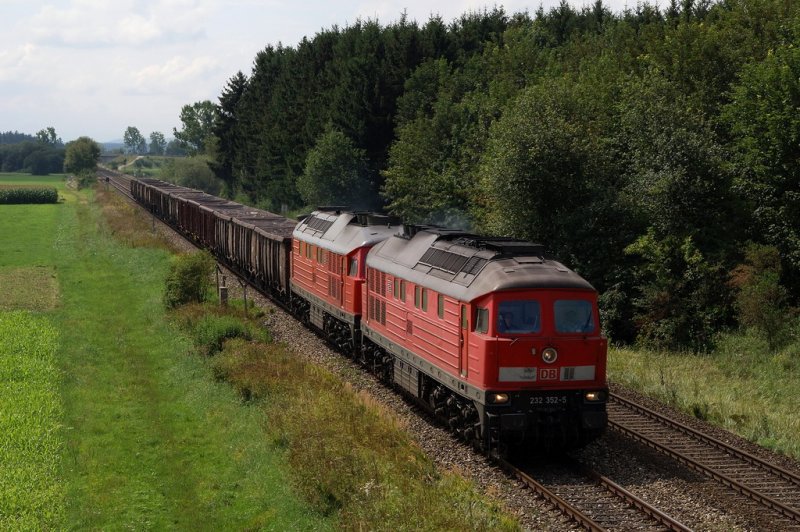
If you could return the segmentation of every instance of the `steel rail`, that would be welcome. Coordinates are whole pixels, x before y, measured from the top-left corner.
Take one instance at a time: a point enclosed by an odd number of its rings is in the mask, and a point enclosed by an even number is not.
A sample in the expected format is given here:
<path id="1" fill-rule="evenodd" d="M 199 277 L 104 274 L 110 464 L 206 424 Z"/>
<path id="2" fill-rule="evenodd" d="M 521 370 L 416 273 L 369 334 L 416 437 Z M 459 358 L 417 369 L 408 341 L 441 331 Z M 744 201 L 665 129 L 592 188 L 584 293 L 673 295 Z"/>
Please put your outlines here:
<path id="1" fill-rule="evenodd" d="M 600 486 L 615 496 L 667 529 L 676 532 L 691 532 L 691 529 L 649 504 L 610 479 L 597 473 L 585 466 L 574 461 L 571 465 Z M 606 528 L 572 504 L 517 467 L 503 459 L 495 458 L 501 467 L 523 482 L 535 492 L 577 524 L 591 531 L 605 531 Z"/>
<path id="2" fill-rule="evenodd" d="M 604 532 L 605 530 L 602 526 L 580 510 L 550 490 L 530 476 L 512 464 L 501 458 L 496 458 L 497 463 L 504 469 L 520 480 L 549 503 L 557 508 L 560 512 L 579 525 L 592 532 Z"/>
<path id="3" fill-rule="evenodd" d="M 611 392 L 610 399 L 638 413 L 661 423 L 731 455 L 795 484 L 800 488 L 800 476 L 789 471 L 769 463 L 745 451 L 736 448 L 724 442 L 665 416 L 661 414 Z"/>
<path id="4" fill-rule="evenodd" d="M 668 529 L 675 532 L 687 532 L 692 531 L 688 527 L 652 506 L 610 479 L 595 472 L 590 470 L 585 470 L 585 473 L 596 480 L 601 486 L 624 500 Z"/>

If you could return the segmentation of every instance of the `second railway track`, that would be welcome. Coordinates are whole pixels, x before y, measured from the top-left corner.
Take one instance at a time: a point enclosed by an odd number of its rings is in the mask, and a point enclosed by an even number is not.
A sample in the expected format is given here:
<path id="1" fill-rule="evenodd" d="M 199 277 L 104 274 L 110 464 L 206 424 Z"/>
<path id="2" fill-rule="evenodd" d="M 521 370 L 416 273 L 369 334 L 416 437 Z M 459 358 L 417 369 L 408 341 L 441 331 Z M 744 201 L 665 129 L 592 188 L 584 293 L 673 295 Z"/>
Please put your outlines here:
<path id="1" fill-rule="evenodd" d="M 800 476 L 663 415 L 613 393 L 608 404 L 610 429 L 618 432 L 677 461 L 686 467 L 702 474 L 747 497 L 775 513 L 777 519 L 784 519 L 787 526 L 800 527 Z"/>

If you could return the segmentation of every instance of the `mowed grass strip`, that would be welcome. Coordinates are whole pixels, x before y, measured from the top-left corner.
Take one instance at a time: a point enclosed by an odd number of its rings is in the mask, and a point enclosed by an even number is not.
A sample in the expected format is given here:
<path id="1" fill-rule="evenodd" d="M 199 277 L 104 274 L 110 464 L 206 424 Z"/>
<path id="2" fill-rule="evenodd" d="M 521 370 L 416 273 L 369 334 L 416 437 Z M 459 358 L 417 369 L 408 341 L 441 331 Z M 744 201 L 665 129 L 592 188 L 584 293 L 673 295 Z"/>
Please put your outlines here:
<path id="1" fill-rule="evenodd" d="M 53 267 L 38 266 L 24 268 L 0 269 L 0 290 L 2 290 L 2 297 L 0 297 L 0 310 L 20 310 L 43 311 L 52 310 L 58 303 L 58 283 Z"/>
<path id="2" fill-rule="evenodd" d="M 47 318 L 21 311 L 0 312 L 0 530 L 37 530 L 62 528 L 65 512 L 64 482 L 60 475 L 61 454 L 64 446 L 60 425 L 63 409 L 58 391 L 60 375 L 55 363 L 58 340 L 58 334 Z"/>
<path id="3" fill-rule="evenodd" d="M 55 259 L 62 290 L 62 302 L 54 315 L 62 334 L 59 362 L 65 376 L 61 392 L 64 398 L 66 451 L 63 463 L 67 492 L 66 529 L 188 529 L 215 530 L 270 529 L 327 529 L 329 521 L 315 512 L 290 490 L 287 468 L 266 435 L 261 412 L 244 406 L 229 386 L 214 379 L 206 359 L 189 355 L 190 343 L 166 323 L 160 297 L 169 254 L 157 249 L 132 248 L 113 239 L 97 207 L 79 202 L 63 210 L 55 245 Z"/>

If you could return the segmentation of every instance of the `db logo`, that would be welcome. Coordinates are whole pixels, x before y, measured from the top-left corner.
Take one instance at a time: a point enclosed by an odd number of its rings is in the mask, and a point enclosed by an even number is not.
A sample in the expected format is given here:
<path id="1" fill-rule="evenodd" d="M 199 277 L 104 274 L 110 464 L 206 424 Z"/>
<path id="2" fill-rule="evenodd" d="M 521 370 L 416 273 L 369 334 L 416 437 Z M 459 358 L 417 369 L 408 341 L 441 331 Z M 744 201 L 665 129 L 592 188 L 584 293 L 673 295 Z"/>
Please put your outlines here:
<path id="1" fill-rule="evenodd" d="M 539 371 L 539 380 L 557 380 L 559 375 L 559 368 L 541 368 Z"/>

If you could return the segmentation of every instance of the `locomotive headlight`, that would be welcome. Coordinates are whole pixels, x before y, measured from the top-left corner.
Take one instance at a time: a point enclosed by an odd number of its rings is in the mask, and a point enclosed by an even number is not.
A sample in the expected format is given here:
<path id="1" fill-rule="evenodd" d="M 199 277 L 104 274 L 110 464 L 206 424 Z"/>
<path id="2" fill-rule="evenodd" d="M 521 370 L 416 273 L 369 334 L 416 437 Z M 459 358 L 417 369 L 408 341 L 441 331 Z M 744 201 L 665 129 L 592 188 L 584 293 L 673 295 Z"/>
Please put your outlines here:
<path id="1" fill-rule="evenodd" d="M 584 397 L 586 401 L 593 402 L 598 402 L 606 400 L 606 391 L 590 391 L 585 393 Z"/>
<path id="2" fill-rule="evenodd" d="M 488 396 L 488 402 L 496 404 L 503 404 L 508 402 L 509 398 L 508 394 L 504 393 L 490 393 Z"/>
<path id="3" fill-rule="evenodd" d="M 542 352 L 542 359 L 545 363 L 550 364 L 554 363 L 557 359 L 558 355 L 556 349 L 551 347 L 547 347 Z"/>

